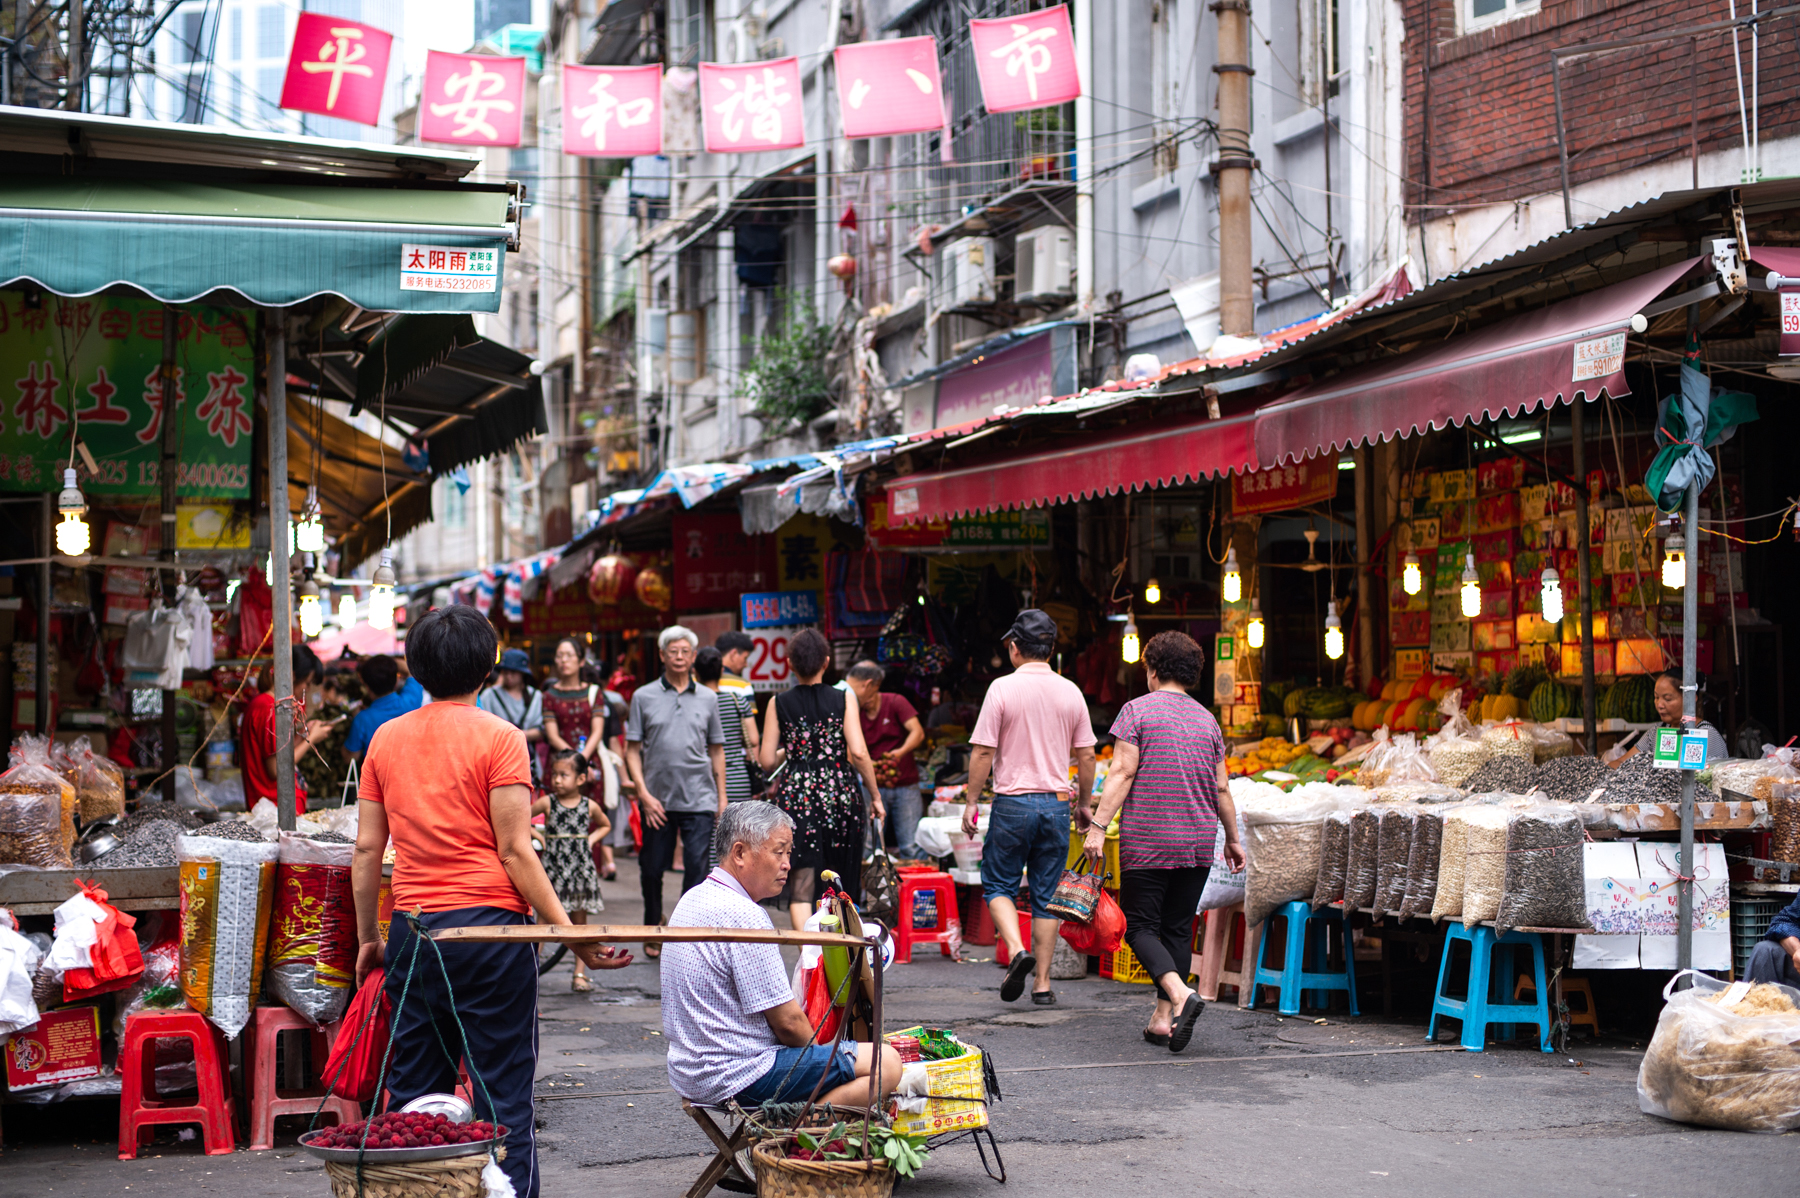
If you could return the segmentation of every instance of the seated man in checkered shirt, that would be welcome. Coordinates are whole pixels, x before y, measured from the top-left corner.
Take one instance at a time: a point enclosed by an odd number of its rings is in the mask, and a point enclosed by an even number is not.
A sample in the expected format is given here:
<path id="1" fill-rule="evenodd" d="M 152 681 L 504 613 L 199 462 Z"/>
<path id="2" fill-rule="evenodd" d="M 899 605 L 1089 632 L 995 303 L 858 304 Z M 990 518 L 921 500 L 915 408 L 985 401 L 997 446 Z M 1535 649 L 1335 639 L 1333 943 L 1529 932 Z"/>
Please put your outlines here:
<path id="1" fill-rule="evenodd" d="M 787 969 L 776 944 L 668 943 L 661 958 L 662 1011 L 671 1086 L 689 1101 L 717 1106 L 734 1099 L 746 1109 L 768 1101 L 806 1101 L 818 1087 L 821 1101 L 848 1107 L 869 1105 L 874 1045 L 848 1042 L 813 1044 L 813 1030 L 792 991 Z M 683 895 L 668 922 L 669 926 L 773 929 L 772 921 L 760 902 L 780 894 L 787 877 L 793 838 L 792 818 L 768 802 L 753 800 L 730 804 L 717 820 L 718 864 L 701 884 Z M 881 1079 L 883 1098 L 897 1089 L 903 1064 L 895 1049 L 882 1043 Z"/>

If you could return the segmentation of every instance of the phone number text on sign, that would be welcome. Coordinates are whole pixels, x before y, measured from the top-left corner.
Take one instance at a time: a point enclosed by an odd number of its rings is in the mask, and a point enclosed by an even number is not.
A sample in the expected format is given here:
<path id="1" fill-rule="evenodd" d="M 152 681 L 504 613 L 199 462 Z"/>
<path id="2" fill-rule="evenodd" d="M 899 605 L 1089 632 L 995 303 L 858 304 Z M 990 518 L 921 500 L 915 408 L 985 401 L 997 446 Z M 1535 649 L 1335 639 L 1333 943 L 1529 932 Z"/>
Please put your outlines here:
<path id="1" fill-rule="evenodd" d="M 801 629 L 796 627 L 758 629 L 750 631 L 752 646 L 749 660 L 745 668 L 745 679 L 751 683 L 753 690 L 760 693 L 785 691 L 794 684 L 793 672 L 788 660 L 788 647 L 791 640 Z"/>
<path id="2" fill-rule="evenodd" d="M 498 287 L 499 252 L 495 250 L 413 244 L 402 244 L 400 289 L 407 290 L 470 292 L 495 292 Z"/>

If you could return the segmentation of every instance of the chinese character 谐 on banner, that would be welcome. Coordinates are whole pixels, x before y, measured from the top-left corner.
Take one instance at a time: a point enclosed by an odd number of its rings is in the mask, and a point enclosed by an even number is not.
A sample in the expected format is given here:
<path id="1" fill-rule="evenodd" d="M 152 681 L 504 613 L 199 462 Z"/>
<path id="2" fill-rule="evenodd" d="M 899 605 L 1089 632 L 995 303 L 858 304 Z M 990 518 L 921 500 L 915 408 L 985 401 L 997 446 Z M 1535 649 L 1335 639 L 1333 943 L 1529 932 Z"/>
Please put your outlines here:
<path id="1" fill-rule="evenodd" d="M 800 73 L 797 58 L 790 58 L 740 65 L 701 63 L 699 69 L 700 93 L 707 152 L 752 152 L 762 150 L 796 148 L 804 144 Z"/>
<path id="2" fill-rule="evenodd" d="M 985 107 L 995 113 L 1058 105 L 1081 96 L 1081 83 L 1075 66 L 1074 47 L 1067 8 L 1059 5 L 1014 17 L 970 20 L 971 39 Z"/>
<path id="3" fill-rule="evenodd" d="M 392 43 L 391 34 L 361 23 L 320 14 L 300 13 L 279 104 L 283 108 L 342 118 L 377 126 Z"/>
<path id="4" fill-rule="evenodd" d="M 923 36 L 838 46 L 834 52 L 841 123 L 845 137 L 866 138 L 932 131 L 944 125 L 939 66 L 935 38 Z"/>
<path id="5" fill-rule="evenodd" d="M 635 157 L 662 153 L 662 65 L 591 67 L 567 64 L 563 65 L 562 152 L 572 155 L 599 157 Z"/>
<path id="6" fill-rule="evenodd" d="M 454 53 L 429 50 L 419 108 L 420 136 L 423 141 L 448 144 L 512 146 L 521 145 L 526 75 L 526 58 Z"/>

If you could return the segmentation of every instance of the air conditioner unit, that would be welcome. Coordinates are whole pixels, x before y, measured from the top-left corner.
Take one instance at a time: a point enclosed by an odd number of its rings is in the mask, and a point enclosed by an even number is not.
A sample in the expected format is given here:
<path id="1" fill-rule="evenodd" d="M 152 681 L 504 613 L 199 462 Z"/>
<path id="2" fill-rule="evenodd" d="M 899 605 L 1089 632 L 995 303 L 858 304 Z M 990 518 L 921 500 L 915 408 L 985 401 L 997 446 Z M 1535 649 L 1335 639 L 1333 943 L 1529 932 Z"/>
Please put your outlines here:
<path id="1" fill-rule="evenodd" d="M 1075 235 L 1063 226 L 1043 226 L 1018 234 L 1015 245 L 1015 301 L 1022 303 L 1036 303 L 1066 299 L 1073 294 L 1072 271 Z"/>
<path id="2" fill-rule="evenodd" d="M 973 304 L 993 303 L 996 298 L 994 242 L 991 238 L 973 237 L 952 241 L 943 250 L 941 283 L 942 307 L 952 308 Z"/>
<path id="3" fill-rule="evenodd" d="M 662 392 L 665 381 L 670 312 L 666 309 L 654 308 L 643 311 L 638 322 L 636 350 L 637 389 L 640 394 L 654 394 Z"/>

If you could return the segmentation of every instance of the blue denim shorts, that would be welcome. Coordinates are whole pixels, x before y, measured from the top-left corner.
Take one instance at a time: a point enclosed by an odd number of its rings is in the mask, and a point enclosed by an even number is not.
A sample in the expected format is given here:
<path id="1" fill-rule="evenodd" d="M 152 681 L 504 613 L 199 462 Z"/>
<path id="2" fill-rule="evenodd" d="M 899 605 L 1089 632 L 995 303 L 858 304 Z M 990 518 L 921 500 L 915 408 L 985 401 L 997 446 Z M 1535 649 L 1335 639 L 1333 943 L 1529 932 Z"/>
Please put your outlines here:
<path id="1" fill-rule="evenodd" d="M 856 1044 L 846 1040 L 838 1043 L 835 1053 L 830 1044 L 778 1048 L 774 1062 L 768 1072 L 736 1095 L 739 1104 L 747 1108 L 768 1101 L 805 1101 L 817 1087 L 822 1096 L 856 1078 L 855 1060 Z M 820 1076 L 824 1076 L 824 1086 L 819 1086 Z"/>
<path id="2" fill-rule="evenodd" d="M 1028 870 L 1033 914 L 1036 918 L 1058 918 L 1048 909 L 1068 859 L 1071 827 L 1068 801 L 1048 791 L 1028 794 L 996 796 L 991 808 L 990 821 L 984 837 L 981 870 L 984 899 L 1016 896 L 1023 876 Z"/>

